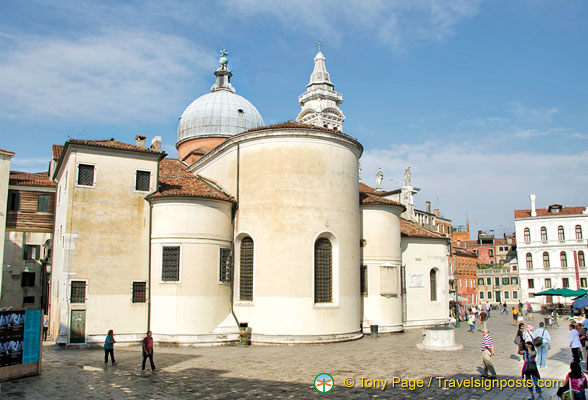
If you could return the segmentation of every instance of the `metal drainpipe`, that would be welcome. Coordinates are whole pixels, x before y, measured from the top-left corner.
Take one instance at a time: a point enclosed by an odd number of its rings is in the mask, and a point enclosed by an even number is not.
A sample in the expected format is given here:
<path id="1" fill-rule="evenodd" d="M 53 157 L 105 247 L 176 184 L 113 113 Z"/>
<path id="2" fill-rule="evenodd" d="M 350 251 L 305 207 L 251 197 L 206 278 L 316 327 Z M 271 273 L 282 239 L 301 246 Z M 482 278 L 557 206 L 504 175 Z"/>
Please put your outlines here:
<path id="1" fill-rule="evenodd" d="M 407 301 L 406 296 L 407 298 L 406 289 L 406 282 L 405 275 L 406 269 L 405 265 L 401 265 L 401 285 L 402 307 L 402 321 L 403 325 L 406 323 L 407 319 Z"/>
<path id="2" fill-rule="evenodd" d="M 235 207 L 233 207 L 232 214 L 232 223 L 233 239 L 231 242 L 231 253 L 233 260 L 233 267 L 231 268 L 230 291 L 230 311 L 239 326 L 238 318 L 234 312 L 234 281 L 235 273 L 234 275 L 235 266 L 234 268 L 235 260 L 234 254 L 235 250 L 235 242 L 234 238 L 235 232 L 235 221 L 237 217 L 237 213 L 239 204 L 240 164 L 240 146 L 241 145 L 237 144 L 237 150 L 236 173 L 236 201 L 237 203 Z"/>
<path id="3" fill-rule="evenodd" d="M 147 315 L 147 331 L 151 330 L 150 326 L 151 318 L 151 285 L 152 281 L 151 276 L 151 261 L 152 253 L 151 249 L 152 245 L 152 206 L 151 200 L 148 200 L 149 206 L 149 229 L 148 252 L 148 291 L 147 308 L 148 306 Z M 155 185 L 155 191 L 150 194 L 156 193 L 159 189 L 159 170 L 161 159 L 161 157 L 157 163 Z"/>

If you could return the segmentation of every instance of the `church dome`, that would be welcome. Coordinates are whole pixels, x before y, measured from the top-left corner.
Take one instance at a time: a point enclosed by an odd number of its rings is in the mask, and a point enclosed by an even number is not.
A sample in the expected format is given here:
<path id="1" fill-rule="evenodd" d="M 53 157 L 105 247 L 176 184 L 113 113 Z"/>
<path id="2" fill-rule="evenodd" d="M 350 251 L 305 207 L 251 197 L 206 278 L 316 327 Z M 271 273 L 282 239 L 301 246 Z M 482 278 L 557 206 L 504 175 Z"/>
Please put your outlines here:
<path id="1" fill-rule="evenodd" d="M 209 136 L 228 136 L 263 126 L 264 122 L 258 110 L 246 99 L 236 94 L 230 82 L 232 74 L 227 67 L 226 50 L 220 61 L 220 67 L 215 71 L 216 81 L 212 87 L 211 92 L 196 99 L 187 107 L 180 118 L 178 130 L 178 143 L 194 137 Z"/>

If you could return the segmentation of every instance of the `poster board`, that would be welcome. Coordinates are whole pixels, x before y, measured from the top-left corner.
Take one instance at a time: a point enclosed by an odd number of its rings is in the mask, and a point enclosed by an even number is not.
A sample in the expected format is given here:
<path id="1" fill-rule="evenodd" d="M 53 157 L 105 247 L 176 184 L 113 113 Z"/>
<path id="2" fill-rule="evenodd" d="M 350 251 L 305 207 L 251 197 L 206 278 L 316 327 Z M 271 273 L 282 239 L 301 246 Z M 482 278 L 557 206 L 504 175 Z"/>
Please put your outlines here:
<path id="1" fill-rule="evenodd" d="M 41 331 L 42 316 L 40 310 L 5 309 L 0 311 L 0 381 L 14 379 L 26 376 L 39 375 L 41 370 Z"/>

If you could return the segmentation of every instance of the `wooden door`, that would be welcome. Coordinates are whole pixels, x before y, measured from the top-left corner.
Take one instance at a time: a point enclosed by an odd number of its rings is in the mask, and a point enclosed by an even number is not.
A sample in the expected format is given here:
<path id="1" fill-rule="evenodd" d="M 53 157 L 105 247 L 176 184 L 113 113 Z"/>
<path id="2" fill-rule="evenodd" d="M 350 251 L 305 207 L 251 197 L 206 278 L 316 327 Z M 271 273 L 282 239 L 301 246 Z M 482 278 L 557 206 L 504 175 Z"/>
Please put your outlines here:
<path id="1" fill-rule="evenodd" d="M 85 310 L 71 310 L 70 327 L 70 343 L 85 343 Z"/>

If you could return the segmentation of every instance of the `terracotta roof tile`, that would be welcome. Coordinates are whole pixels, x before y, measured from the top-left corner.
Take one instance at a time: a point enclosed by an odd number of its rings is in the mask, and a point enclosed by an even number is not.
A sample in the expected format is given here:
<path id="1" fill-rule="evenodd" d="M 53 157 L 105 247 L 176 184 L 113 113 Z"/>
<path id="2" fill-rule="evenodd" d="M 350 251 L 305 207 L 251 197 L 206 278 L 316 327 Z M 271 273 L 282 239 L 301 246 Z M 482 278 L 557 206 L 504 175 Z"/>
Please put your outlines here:
<path id="1" fill-rule="evenodd" d="M 569 215 L 582 214 L 588 208 L 584 206 L 578 207 L 562 207 L 560 211 L 556 213 L 551 212 L 546 208 L 536 208 L 537 217 L 541 217 L 550 216 L 556 217 L 559 215 Z M 514 210 L 514 215 L 515 219 L 522 218 L 527 218 L 531 217 L 531 209 L 524 209 L 522 210 Z"/>
<path id="2" fill-rule="evenodd" d="M 452 247 L 454 254 L 461 256 L 476 258 L 477 258 L 477 255 L 475 253 L 468 250 L 464 248 L 453 245 Z"/>
<path id="3" fill-rule="evenodd" d="M 15 153 L 11 151 L 3 149 L 0 148 L 0 152 L 3 153 L 7 154 L 14 155 Z"/>
<path id="4" fill-rule="evenodd" d="M 34 186 L 55 187 L 56 185 L 49 177 L 47 172 L 32 173 L 16 171 L 10 171 L 10 175 L 9 182 L 10 185 L 29 186 Z"/>
<path id="5" fill-rule="evenodd" d="M 238 136 L 252 132 L 274 129 L 281 129 L 285 130 L 294 129 L 310 129 L 323 131 L 340 134 L 340 135 L 356 140 L 358 140 L 346 134 L 341 131 L 321 127 L 309 124 L 301 123 L 289 120 L 284 122 L 278 123 L 271 125 L 255 128 L 249 130 L 234 136 Z"/>
<path id="6" fill-rule="evenodd" d="M 359 184 L 360 198 L 360 204 L 370 204 L 393 205 L 402 207 L 406 210 L 406 207 L 400 203 L 392 200 L 387 199 L 379 194 L 384 192 L 379 192 L 372 188 L 360 182 Z"/>
<path id="7" fill-rule="evenodd" d="M 53 144 L 52 147 L 52 158 L 55 160 L 59 159 L 61 156 L 64 146 L 62 145 Z"/>
<path id="8" fill-rule="evenodd" d="M 164 159 L 160 161 L 159 184 L 159 191 L 150 195 L 149 197 L 171 197 L 180 196 L 216 199 L 234 202 L 234 198 L 213 187 L 200 178 L 186 171 L 183 163 L 176 159 Z"/>
<path id="9" fill-rule="evenodd" d="M 438 233 L 429 230 L 411 221 L 401 218 L 401 234 L 402 236 L 427 238 L 444 239 L 448 240 L 448 238 Z"/>
<path id="10" fill-rule="evenodd" d="M 66 142 L 68 143 L 75 144 L 79 144 L 100 147 L 132 151 L 147 152 L 149 153 L 164 154 L 164 150 L 155 150 L 148 147 L 141 147 L 134 145 L 118 141 L 113 139 L 97 140 L 83 140 L 71 139 Z"/>

